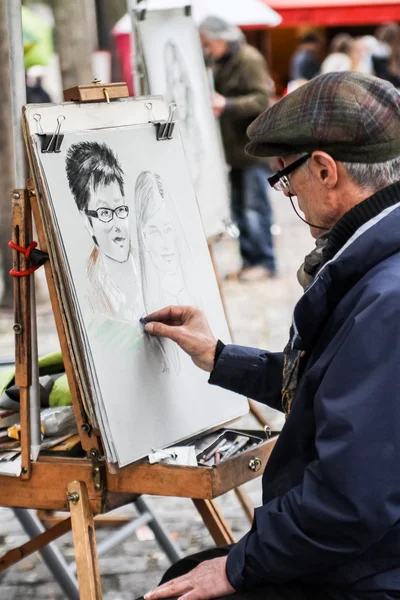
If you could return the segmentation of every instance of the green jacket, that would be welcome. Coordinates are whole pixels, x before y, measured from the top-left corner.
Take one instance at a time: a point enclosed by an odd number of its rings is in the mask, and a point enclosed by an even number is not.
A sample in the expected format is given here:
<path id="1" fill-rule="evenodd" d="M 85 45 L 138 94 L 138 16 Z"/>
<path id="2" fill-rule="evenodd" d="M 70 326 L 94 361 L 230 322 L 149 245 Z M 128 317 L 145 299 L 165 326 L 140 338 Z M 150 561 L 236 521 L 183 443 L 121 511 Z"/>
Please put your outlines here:
<path id="1" fill-rule="evenodd" d="M 216 63 L 214 70 L 215 90 L 227 99 L 227 106 L 220 120 L 226 159 L 229 165 L 236 168 L 243 168 L 253 164 L 266 163 L 265 159 L 247 156 L 243 147 L 249 142 L 246 132 L 247 128 L 253 120 L 269 106 L 271 97 L 274 91 L 274 84 L 269 74 L 265 60 L 257 49 L 247 44 L 243 44 L 233 50 L 229 56 L 225 57 Z"/>

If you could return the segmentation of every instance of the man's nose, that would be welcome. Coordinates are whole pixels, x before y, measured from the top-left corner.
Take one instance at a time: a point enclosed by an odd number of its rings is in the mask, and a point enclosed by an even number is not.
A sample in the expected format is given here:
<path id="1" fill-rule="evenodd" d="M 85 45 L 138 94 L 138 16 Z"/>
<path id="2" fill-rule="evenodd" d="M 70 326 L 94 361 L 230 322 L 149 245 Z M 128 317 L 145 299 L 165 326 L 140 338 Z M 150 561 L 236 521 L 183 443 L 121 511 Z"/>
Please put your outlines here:
<path id="1" fill-rule="evenodd" d="M 121 219 L 117 218 L 114 212 L 113 219 L 112 223 L 115 230 L 120 231 L 121 229 Z"/>

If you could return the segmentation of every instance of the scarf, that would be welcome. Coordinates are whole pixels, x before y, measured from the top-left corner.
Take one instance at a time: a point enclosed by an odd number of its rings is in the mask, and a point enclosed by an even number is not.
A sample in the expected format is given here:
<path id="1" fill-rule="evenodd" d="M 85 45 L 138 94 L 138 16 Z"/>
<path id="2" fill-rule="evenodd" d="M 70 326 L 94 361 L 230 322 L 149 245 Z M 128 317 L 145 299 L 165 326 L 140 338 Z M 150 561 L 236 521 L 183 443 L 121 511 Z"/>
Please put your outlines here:
<path id="1" fill-rule="evenodd" d="M 290 338 L 284 350 L 283 384 L 282 387 L 282 406 L 287 419 L 289 414 L 299 379 L 301 358 L 305 357 L 305 352 L 300 348 L 296 348 L 293 344 L 293 328 L 291 328 L 290 334 Z M 297 273 L 297 278 L 304 291 L 313 282 L 316 275 L 324 262 L 324 251 L 327 245 L 330 231 L 329 231 L 316 238 L 315 247 L 305 258 Z"/>

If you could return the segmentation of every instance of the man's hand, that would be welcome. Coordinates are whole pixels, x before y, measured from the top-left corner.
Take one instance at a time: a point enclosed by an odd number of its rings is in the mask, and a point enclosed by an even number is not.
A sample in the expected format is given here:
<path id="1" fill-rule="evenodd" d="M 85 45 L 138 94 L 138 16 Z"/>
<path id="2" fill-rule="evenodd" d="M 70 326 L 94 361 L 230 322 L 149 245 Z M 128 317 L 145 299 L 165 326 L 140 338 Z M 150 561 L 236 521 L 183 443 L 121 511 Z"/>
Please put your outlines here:
<path id="1" fill-rule="evenodd" d="M 158 600 L 171 597 L 179 597 L 183 600 L 208 600 L 232 594 L 236 591 L 230 584 L 226 574 L 226 565 L 227 557 L 223 557 L 203 562 L 187 574 L 170 581 L 160 586 L 153 591 L 145 595 L 145 600 Z"/>
<path id="2" fill-rule="evenodd" d="M 214 92 L 212 98 L 212 106 L 214 114 L 217 118 L 221 116 L 224 111 L 226 107 L 227 102 L 225 97 L 220 94 L 216 92 Z"/>
<path id="3" fill-rule="evenodd" d="M 177 343 L 192 359 L 195 365 L 209 373 L 213 370 L 216 347 L 217 342 L 210 328 L 207 320 L 202 310 L 194 307 L 170 306 L 153 313 L 147 316 L 146 320 L 150 322 L 145 326 L 145 331 L 154 336 L 166 337 Z"/>

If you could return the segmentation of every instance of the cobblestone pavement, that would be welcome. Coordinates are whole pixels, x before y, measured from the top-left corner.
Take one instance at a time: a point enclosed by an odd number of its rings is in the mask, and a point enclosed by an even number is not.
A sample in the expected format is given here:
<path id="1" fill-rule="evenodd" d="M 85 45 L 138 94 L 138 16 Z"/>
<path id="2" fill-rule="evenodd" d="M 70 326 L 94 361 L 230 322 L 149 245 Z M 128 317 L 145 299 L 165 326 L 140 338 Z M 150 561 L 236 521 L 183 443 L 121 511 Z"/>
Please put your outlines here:
<path id="1" fill-rule="evenodd" d="M 277 228 L 281 231 L 275 237 L 279 268 L 279 276 L 275 279 L 264 282 L 242 284 L 234 281 L 224 282 L 223 289 L 227 312 L 234 341 L 241 344 L 267 348 L 274 351 L 281 350 L 286 342 L 293 308 L 302 291 L 296 280 L 295 273 L 303 257 L 313 246 L 307 227 L 298 220 L 283 195 L 276 194 L 272 198 Z M 169 564 L 146 526 L 99 560 L 104 600 L 130 600 L 155 586 Z M 196 552 L 213 545 L 211 538 L 190 500 L 185 499 L 152 497 L 147 499 L 158 517 L 185 554 Z M 47 600 L 59 600 L 66 598 L 38 555 L 32 555 L 0 576 L 0 600 L 25 600 L 31 598 Z M 39 286 L 40 303 L 38 309 L 39 352 L 43 354 L 58 348 L 51 311 L 42 285 Z M 11 510 L 0 508 L 0 555 L 12 548 L 28 540 Z M 230 493 L 216 500 L 238 540 L 248 529 L 249 525 L 234 493 Z M 215 246 L 215 257 L 221 277 L 239 265 L 237 243 L 233 241 L 222 241 Z M 0 358 L 13 358 L 12 314 L 0 312 Z M 258 479 L 244 486 L 256 507 L 261 501 L 261 481 Z M 73 560 L 72 535 L 67 535 L 57 543 L 68 562 Z M 274 427 L 280 427 L 283 421 L 280 414 L 263 407 L 265 415 Z M 97 533 L 98 542 L 108 537 L 113 530 L 100 528 Z M 117 514 L 136 515 L 134 507 L 129 506 L 119 510 Z M 254 425 L 252 418 L 247 416 L 242 423 Z"/>

